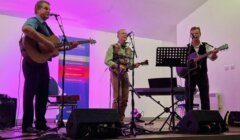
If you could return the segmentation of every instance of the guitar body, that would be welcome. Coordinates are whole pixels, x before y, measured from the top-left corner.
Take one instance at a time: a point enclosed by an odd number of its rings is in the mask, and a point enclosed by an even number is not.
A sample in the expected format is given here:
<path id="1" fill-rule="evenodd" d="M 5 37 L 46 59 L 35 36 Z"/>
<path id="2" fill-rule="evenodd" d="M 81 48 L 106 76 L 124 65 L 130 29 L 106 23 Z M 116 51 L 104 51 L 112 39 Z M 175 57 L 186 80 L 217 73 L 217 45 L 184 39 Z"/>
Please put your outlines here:
<path id="1" fill-rule="evenodd" d="M 122 70 L 118 70 L 117 68 L 112 69 L 111 67 L 109 70 L 114 73 L 114 74 L 123 76 L 127 71 L 128 73 L 128 70 L 126 66 L 120 64 L 120 67 L 124 68 Z"/>
<path id="2" fill-rule="evenodd" d="M 198 57 L 197 53 L 193 52 L 195 53 L 191 53 L 188 57 L 189 67 L 180 67 L 176 67 L 177 75 L 182 78 L 186 78 L 189 72 L 194 75 L 195 74 L 197 74 L 197 70 L 199 69 L 198 63 L 193 60 Z M 194 72 L 195 70 L 196 72 Z M 189 71 L 188 69 L 189 68 Z"/>
<path id="3" fill-rule="evenodd" d="M 187 67 L 176 67 L 176 71 L 178 76 L 182 78 L 186 78 L 187 77 L 188 71 Z"/>
<path id="4" fill-rule="evenodd" d="M 30 59 L 30 61 L 32 61 L 36 63 L 44 63 L 48 61 L 51 58 L 58 55 L 59 53 L 58 47 L 51 50 L 42 44 L 41 43 L 37 43 L 36 41 L 32 39 L 27 36 L 24 36 L 22 39 L 22 49 L 25 51 L 22 51 L 22 56 L 28 59 Z M 59 39 L 55 36 L 53 36 L 47 37 L 43 35 L 41 36 L 55 44 L 60 43 Z"/>
<path id="5" fill-rule="evenodd" d="M 182 78 L 187 78 L 188 74 L 190 73 L 192 75 L 196 75 L 197 74 L 199 69 L 198 65 L 194 62 L 193 66 L 194 65 L 193 67 L 192 65 L 192 68 L 190 63 L 190 67 L 189 71 L 187 67 L 176 67 L 177 75 Z"/>

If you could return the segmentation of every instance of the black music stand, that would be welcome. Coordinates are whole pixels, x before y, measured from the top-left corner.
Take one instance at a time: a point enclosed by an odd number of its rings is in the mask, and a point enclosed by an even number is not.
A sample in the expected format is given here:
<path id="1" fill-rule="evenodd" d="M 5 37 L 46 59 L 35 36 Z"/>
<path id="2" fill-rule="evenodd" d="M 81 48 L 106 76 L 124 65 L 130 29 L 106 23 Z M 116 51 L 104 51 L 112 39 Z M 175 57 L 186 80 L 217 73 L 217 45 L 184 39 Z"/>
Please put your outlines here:
<path id="1" fill-rule="evenodd" d="M 172 110 L 171 110 L 169 115 L 166 120 L 163 124 L 159 131 L 162 131 L 163 128 L 170 118 L 169 128 L 172 128 L 173 132 L 175 129 L 175 116 L 178 117 L 179 117 L 175 111 L 174 112 L 174 108 L 173 85 L 173 66 L 179 66 L 186 67 L 187 63 L 187 48 L 185 47 L 158 47 L 156 51 L 156 66 L 166 66 L 170 67 L 171 73 L 171 93 L 170 91 L 171 96 Z"/>

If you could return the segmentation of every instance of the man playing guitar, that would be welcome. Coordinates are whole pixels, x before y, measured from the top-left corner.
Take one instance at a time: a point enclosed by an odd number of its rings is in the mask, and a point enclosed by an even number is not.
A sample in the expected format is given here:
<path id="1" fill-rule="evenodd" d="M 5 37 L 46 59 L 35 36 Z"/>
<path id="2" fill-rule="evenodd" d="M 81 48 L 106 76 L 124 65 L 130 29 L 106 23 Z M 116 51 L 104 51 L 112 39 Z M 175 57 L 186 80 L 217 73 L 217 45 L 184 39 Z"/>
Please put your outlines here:
<path id="1" fill-rule="evenodd" d="M 40 63 L 36 63 L 27 57 L 28 54 L 24 55 L 24 57 L 22 66 L 25 79 L 24 85 L 23 98 L 23 110 L 22 133 L 36 133 L 39 131 L 45 131 L 50 128 L 46 125 L 45 112 L 46 114 L 46 108 L 48 97 L 49 77 L 49 73 L 48 62 Z M 49 18 L 50 10 L 50 3 L 44 0 L 39 0 L 35 5 L 35 12 L 36 16 L 28 19 L 24 24 L 22 28 L 23 34 L 24 32 L 24 37 L 32 40 L 36 42 L 33 46 L 27 46 L 31 48 L 35 47 L 40 52 L 44 54 L 45 53 L 53 52 L 55 48 L 55 44 L 41 36 L 42 34 L 48 37 L 53 35 L 53 33 L 45 21 Z M 25 54 L 25 49 L 22 45 L 27 42 L 22 38 L 20 42 L 21 50 L 22 54 Z M 71 48 L 77 47 L 78 43 L 72 42 Z M 33 127 L 34 113 L 35 112 L 35 128 Z M 45 47 L 37 48 L 40 44 Z M 33 104 L 34 95 L 35 97 L 35 106 Z M 34 107 L 36 108 L 34 112 Z M 57 53 L 54 55 L 58 55 Z"/>
<path id="2" fill-rule="evenodd" d="M 188 54 L 189 57 L 190 55 L 191 54 L 196 53 L 197 55 L 201 55 L 206 53 L 212 51 L 211 55 L 207 55 L 209 56 L 202 59 L 202 60 L 197 62 L 198 68 L 196 71 L 192 72 L 186 77 L 185 84 L 186 91 L 185 100 L 186 104 L 185 106 L 186 112 L 193 109 L 193 99 L 195 88 L 197 85 L 198 87 L 200 92 L 201 108 L 203 110 L 210 110 L 209 91 L 209 83 L 207 71 L 207 58 L 211 59 L 213 61 L 217 59 L 217 56 L 218 50 L 214 48 L 210 45 L 205 42 L 201 42 L 200 39 L 201 35 L 201 31 L 199 27 L 192 27 L 190 30 L 190 35 L 192 39 L 191 43 L 186 46 L 188 46 L 187 50 Z"/>
<path id="3" fill-rule="evenodd" d="M 117 43 L 110 46 L 107 51 L 105 59 L 105 64 L 109 67 L 111 72 L 110 73 L 111 81 L 113 89 L 113 103 L 112 107 L 115 109 L 118 109 L 121 124 L 123 124 L 123 122 L 125 115 L 125 110 L 127 106 L 128 99 L 129 93 L 129 83 L 127 70 L 130 69 L 139 67 L 140 63 L 132 64 L 132 51 L 130 47 L 126 46 L 127 34 L 126 30 L 124 29 L 120 29 L 117 33 L 118 41 Z M 119 91 L 120 91 L 118 94 L 118 86 L 120 87 Z M 120 82 L 120 85 L 118 85 L 118 82 Z"/>

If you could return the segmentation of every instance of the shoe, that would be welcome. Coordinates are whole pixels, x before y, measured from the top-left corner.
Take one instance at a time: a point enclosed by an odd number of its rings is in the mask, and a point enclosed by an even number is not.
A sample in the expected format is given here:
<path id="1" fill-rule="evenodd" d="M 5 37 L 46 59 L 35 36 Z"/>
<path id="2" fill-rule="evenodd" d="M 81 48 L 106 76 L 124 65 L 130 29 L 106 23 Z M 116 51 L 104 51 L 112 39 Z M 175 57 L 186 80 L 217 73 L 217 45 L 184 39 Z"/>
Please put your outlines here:
<path id="1" fill-rule="evenodd" d="M 45 125 L 43 126 L 36 126 L 36 129 L 39 131 L 46 131 L 52 128 L 48 127 L 50 126 Z"/>
<path id="2" fill-rule="evenodd" d="M 28 127 L 26 128 L 22 128 L 22 133 L 38 133 L 38 129 L 37 131 L 36 129 L 32 127 Z"/>

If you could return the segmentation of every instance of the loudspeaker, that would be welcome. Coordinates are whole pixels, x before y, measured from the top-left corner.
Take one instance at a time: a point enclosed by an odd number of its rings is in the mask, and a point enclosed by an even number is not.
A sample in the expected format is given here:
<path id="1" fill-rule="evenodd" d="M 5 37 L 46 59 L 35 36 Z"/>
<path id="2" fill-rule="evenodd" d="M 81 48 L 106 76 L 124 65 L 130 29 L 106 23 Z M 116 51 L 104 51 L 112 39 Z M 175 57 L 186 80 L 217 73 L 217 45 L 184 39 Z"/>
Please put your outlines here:
<path id="1" fill-rule="evenodd" d="M 116 109 L 74 109 L 70 115 L 66 125 L 67 135 L 68 136 L 72 138 L 90 137 L 90 138 L 94 137 L 95 138 L 104 138 L 115 137 L 119 136 L 120 130 L 119 128 L 120 124 L 119 117 L 118 113 Z"/>
<path id="2" fill-rule="evenodd" d="M 0 98 L 0 130 L 3 129 L 13 127 L 15 126 L 16 115 L 17 99 L 15 98 Z"/>
<path id="3" fill-rule="evenodd" d="M 228 130 L 227 126 L 226 125 L 218 111 L 204 111 L 196 110 L 192 110 L 188 112 L 177 125 L 178 129 L 179 127 L 180 132 L 198 134 L 216 134 L 224 132 Z"/>
<path id="4" fill-rule="evenodd" d="M 227 112 L 224 118 L 225 123 L 230 126 L 240 127 L 240 112 L 238 111 L 227 111 Z"/>

